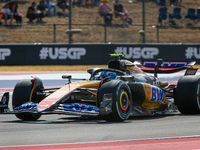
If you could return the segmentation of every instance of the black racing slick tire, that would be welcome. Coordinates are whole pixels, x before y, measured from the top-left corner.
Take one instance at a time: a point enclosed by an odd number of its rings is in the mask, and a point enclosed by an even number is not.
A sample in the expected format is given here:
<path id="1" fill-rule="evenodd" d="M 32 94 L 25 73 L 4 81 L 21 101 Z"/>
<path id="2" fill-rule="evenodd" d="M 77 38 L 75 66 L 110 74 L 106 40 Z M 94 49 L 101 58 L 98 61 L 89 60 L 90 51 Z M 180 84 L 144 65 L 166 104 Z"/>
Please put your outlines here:
<path id="1" fill-rule="evenodd" d="M 103 97 L 105 93 L 112 93 L 113 95 L 112 100 L 113 98 L 112 107 L 112 111 L 109 115 L 105 116 L 106 121 L 111 122 L 122 122 L 127 119 L 128 119 L 131 113 L 132 109 L 132 98 L 131 91 L 128 85 L 124 82 L 120 80 L 110 80 L 102 85 L 99 90 L 98 95 L 98 106 L 100 106 L 100 104 L 103 100 Z"/>
<path id="2" fill-rule="evenodd" d="M 200 112 L 200 76 L 196 76 L 188 75 L 189 76 L 184 76 L 179 79 L 176 90 L 175 104 L 177 105 L 179 111 L 183 114 L 199 114 Z"/>
<path id="3" fill-rule="evenodd" d="M 27 102 L 31 102 L 38 103 L 42 100 L 42 97 L 36 95 L 36 92 L 39 92 L 42 87 L 43 89 L 43 86 L 42 81 L 38 78 L 36 78 L 37 80 L 37 82 L 35 81 L 35 77 L 34 79 L 24 79 L 19 81 L 16 85 L 13 92 L 12 102 L 13 108 L 17 107 Z M 41 116 L 40 114 L 32 114 L 19 113 L 15 114 L 17 118 L 22 120 L 29 121 L 34 121 L 38 120 Z"/>

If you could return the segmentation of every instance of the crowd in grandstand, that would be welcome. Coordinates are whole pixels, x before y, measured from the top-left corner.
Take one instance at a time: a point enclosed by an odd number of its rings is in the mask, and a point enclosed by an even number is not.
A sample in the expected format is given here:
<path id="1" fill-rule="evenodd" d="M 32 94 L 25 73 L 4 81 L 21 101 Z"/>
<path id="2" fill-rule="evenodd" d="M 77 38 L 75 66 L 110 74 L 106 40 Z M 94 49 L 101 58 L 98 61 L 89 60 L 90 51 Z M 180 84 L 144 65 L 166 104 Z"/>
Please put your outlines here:
<path id="1" fill-rule="evenodd" d="M 17 3 L 11 2 L 10 3 L 6 3 L 4 7 L 3 7 L 1 11 L 2 13 L 2 18 L 4 19 L 5 23 L 6 26 L 9 19 L 10 20 L 10 24 L 12 24 L 13 20 L 14 19 L 15 19 L 17 24 L 20 25 L 22 25 L 22 14 L 17 11 L 18 7 Z"/>
<path id="2" fill-rule="evenodd" d="M 45 16 L 61 15 L 65 16 L 66 14 L 66 10 L 70 9 L 69 8 L 69 4 L 68 0 L 57 0 L 57 4 L 53 3 L 52 0 L 41 0 L 37 5 L 36 2 L 32 2 L 28 8 L 27 10 L 27 14 L 25 15 L 29 20 L 28 24 L 29 23 L 33 23 L 34 20 L 37 20 L 37 22 L 43 22 L 42 18 L 47 17 Z M 98 6 L 99 14 L 104 17 L 105 24 L 110 25 L 111 25 L 112 21 L 113 13 L 117 19 L 117 17 L 121 18 L 123 27 L 128 26 L 129 26 L 130 21 L 129 16 L 129 11 L 125 10 L 124 9 L 122 4 L 120 4 L 119 0 L 115 0 L 115 5 L 114 3 L 113 10 L 108 4 L 109 0 L 102 0 L 102 1 L 101 5 L 99 0 L 94 0 L 94 4 Z M 23 14 L 18 12 L 18 5 L 17 1 L 7 0 L 6 0 L 7 2 L 1 11 L 2 17 L 0 17 L 4 20 L 4 24 L 7 25 L 8 20 L 10 20 L 10 25 L 14 24 L 13 23 L 13 19 L 15 19 L 18 25 L 22 26 L 22 16 Z M 61 8 L 62 9 L 62 13 L 58 12 L 57 14 L 57 7 Z M 76 1 L 77 5 L 82 3 L 82 0 L 78 0 Z M 74 5 L 75 0 L 72 0 Z M 51 11 L 53 8 L 53 14 L 52 11 Z M 87 4 L 88 0 L 86 0 Z"/>
<path id="3" fill-rule="evenodd" d="M 34 2 L 30 3 L 30 5 L 27 9 L 27 14 L 23 16 L 25 16 L 29 19 L 28 23 L 33 23 L 34 19 L 37 22 L 43 22 L 43 18 L 47 16 L 55 16 L 57 15 L 62 16 L 60 15 L 65 16 L 67 11 L 69 10 L 69 0 L 57 0 L 57 3 L 55 4 L 55 0 L 52 3 L 52 0 L 42 0 L 39 2 Z M 96 6 L 97 4 L 98 6 L 98 12 L 100 16 L 104 19 L 104 23 L 107 25 L 111 25 L 112 24 L 113 16 L 116 18 L 120 18 L 122 23 L 123 28 L 124 27 L 128 27 L 132 21 L 132 20 L 129 16 L 129 11 L 125 9 L 123 5 L 121 4 L 119 0 L 114 0 L 114 2 L 113 6 L 109 5 L 109 0 L 100 0 L 103 1 L 97 0 L 92 0 Z M 158 24 L 161 25 L 163 20 L 171 20 L 175 18 L 176 19 L 183 20 L 186 18 L 197 21 L 200 19 L 200 8 L 196 9 L 196 10 L 192 8 L 188 9 L 188 10 L 187 14 L 182 14 L 181 12 L 182 0 L 168 0 L 170 4 L 170 6 L 174 7 L 173 12 L 168 12 L 168 9 L 166 5 L 166 0 L 155 0 L 155 2 L 161 6 L 159 9 L 158 20 Z M 13 0 L 6 0 L 7 2 L 0 11 L 0 17 L 3 21 L 5 25 L 9 24 L 12 25 L 14 19 L 16 22 L 16 24 L 22 26 L 22 13 L 18 12 L 18 2 Z M 77 5 L 82 3 L 82 0 L 72 0 L 74 6 L 75 2 Z M 57 12 L 57 8 L 61 8 L 62 12 Z M 88 0 L 85 0 L 87 5 Z M 26 1 L 28 0 L 23 0 Z"/>
<path id="4" fill-rule="evenodd" d="M 106 25 L 111 25 L 112 20 L 113 16 L 113 12 L 115 16 L 116 17 L 120 17 L 122 21 L 122 25 L 123 27 L 128 26 L 129 26 L 129 12 L 125 10 L 124 11 L 123 5 L 119 3 L 119 0 L 115 0 L 114 8 L 114 12 L 112 9 L 109 5 L 108 2 L 108 0 L 103 0 L 103 3 L 100 4 L 98 8 L 99 14 L 104 17 L 104 21 Z"/>
<path id="5" fill-rule="evenodd" d="M 46 16 L 50 16 L 54 15 L 55 16 L 57 15 L 56 4 L 52 3 L 52 1 L 50 0 L 41 0 L 38 5 L 34 2 L 31 3 L 31 6 L 28 7 L 26 16 L 29 20 L 28 24 L 29 23 L 33 23 L 34 20 L 37 19 L 37 22 L 42 22 L 42 18 L 43 18 Z M 10 21 L 10 25 L 14 24 L 13 23 L 13 19 L 15 19 L 17 24 L 18 25 L 22 26 L 22 16 L 23 14 L 18 12 L 18 1 L 6 0 L 7 1 L 5 5 L 1 10 L 0 8 L 0 19 L 1 17 L 4 21 L 4 22 L 6 26 L 9 19 Z M 57 6 L 61 8 L 64 11 L 60 14 L 62 15 L 66 15 L 66 9 L 70 8 L 69 7 L 69 5 L 68 0 L 57 0 Z M 51 11 L 51 10 L 53 7 L 53 15 Z M 26 1 L 28 0 L 23 0 Z M 1 21 L 0 23 L 2 24 Z M 47 7 L 47 11 L 46 9 Z"/>

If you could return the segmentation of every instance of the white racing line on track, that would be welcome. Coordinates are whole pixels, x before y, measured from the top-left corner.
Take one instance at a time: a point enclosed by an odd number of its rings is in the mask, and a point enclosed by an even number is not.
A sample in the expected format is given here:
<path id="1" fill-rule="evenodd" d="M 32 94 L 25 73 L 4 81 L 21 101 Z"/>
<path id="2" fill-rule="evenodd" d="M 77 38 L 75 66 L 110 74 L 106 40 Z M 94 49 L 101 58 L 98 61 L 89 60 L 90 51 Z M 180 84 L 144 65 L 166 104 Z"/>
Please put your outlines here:
<path id="1" fill-rule="evenodd" d="M 42 80 L 48 80 L 55 79 L 59 80 L 62 79 L 62 75 L 72 75 L 72 78 L 89 78 L 90 75 L 85 71 L 69 71 L 57 72 L 51 71 L 53 72 L 1 72 L 0 75 L 0 80 L 16 80 L 27 79 L 31 78 L 31 76 L 37 77 L 41 79 Z"/>
<path id="2" fill-rule="evenodd" d="M 16 80 L 27 79 L 31 78 L 31 76 L 37 77 L 41 79 L 42 80 L 49 80 L 53 79 L 56 80 L 60 80 L 62 79 L 62 75 L 71 75 L 73 80 L 73 78 L 79 79 L 77 78 L 83 79 L 83 78 L 87 79 L 91 76 L 85 71 L 67 71 L 53 72 L 55 71 L 49 72 L 45 72 L 45 71 L 43 72 L 1 72 L 0 75 L 0 80 Z M 179 78 L 184 75 L 184 72 L 181 71 L 181 72 L 170 74 L 158 74 L 158 78 L 163 81 L 178 81 Z M 197 72 L 197 75 L 200 75 L 200 72 Z M 148 74 L 152 76 L 154 75 L 152 74 Z"/>

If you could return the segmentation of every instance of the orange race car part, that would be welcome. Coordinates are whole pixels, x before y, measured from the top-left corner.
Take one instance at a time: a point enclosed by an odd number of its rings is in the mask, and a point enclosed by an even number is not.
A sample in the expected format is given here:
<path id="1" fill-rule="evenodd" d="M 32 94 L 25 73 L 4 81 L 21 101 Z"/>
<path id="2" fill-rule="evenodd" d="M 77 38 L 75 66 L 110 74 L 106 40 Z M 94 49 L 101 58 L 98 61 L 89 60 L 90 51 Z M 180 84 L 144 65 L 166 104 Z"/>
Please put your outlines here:
<path id="1" fill-rule="evenodd" d="M 38 112 L 41 112 L 46 110 L 47 109 L 48 109 L 56 103 L 60 101 L 58 100 L 62 100 L 62 98 L 74 90 L 78 88 L 82 88 L 80 87 L 87 88 L 95 88 L 97 89 L 99 85 L 99 82 L 101 81 L 82 81 L 80 82 L 74 82 L 66 85 L 61 88 L 55 92 L 45 98 L 39 103 L 37 109 L 38 107 Z"/>

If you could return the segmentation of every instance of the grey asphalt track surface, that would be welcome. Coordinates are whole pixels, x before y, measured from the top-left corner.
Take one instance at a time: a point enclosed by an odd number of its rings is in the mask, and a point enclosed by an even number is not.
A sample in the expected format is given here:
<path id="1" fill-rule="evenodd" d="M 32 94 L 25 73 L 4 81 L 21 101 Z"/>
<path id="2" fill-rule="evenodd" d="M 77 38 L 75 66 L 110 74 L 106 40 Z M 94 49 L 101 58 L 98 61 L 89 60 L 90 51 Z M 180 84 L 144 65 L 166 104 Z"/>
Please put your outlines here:
<path id="1" fill-rule="evenodd" d="M 138 139 L 157 138 L 168 137 L 187 136 L 200 135 L 200 115 L 185 115 L 175 114 L 177 115 L 139 117 L 132 117 L 128 120 L 122 123 L 107 123 L 106 121 L 99 119 L 95 119 L 81 118 L 73 116 L 57 115 L 49 115 L 43 116 L 37 121 L 21 121 L 17 119 L 14 115 L 0 115 L 0 146 L 23 145 L 44 144 L 67 143 L 91 142 L 98 141 L 128 140 L 133 139 Z"/>
<path id="2" fill-rule="evenodd" d="M 44 115 L 37 121 L 22 121 L 16 118 L 15 115 L 5 114 L 7 115 L 0 115 L 0 146 L 25 145 L 46 144 L 69 143 L 89 142 L 104 141 L 122 140 L 143 139 L 153 138 L 172 137 L 189 136 L 200 135 L 200 115 L 182 115 L 178 112 L 168 115 L 146 116 L 136 117 L 132 117 L 128 120 L 122 123 L 109 123 L 104 120 L 100 118 L 83 118 L 75 116 L 59 115 Z M 0 88 L 4 87 L 5 88 L 9 88 L 14 87 L 16 80 L 8 81 L 1 80 Z M 54 86 L 59 84 L 51 80 L 47 80 L 44 82 L 45 86 Z M 58 83 L 63 86 L 63 80 L 61 80 L 62 83 Z"/>

